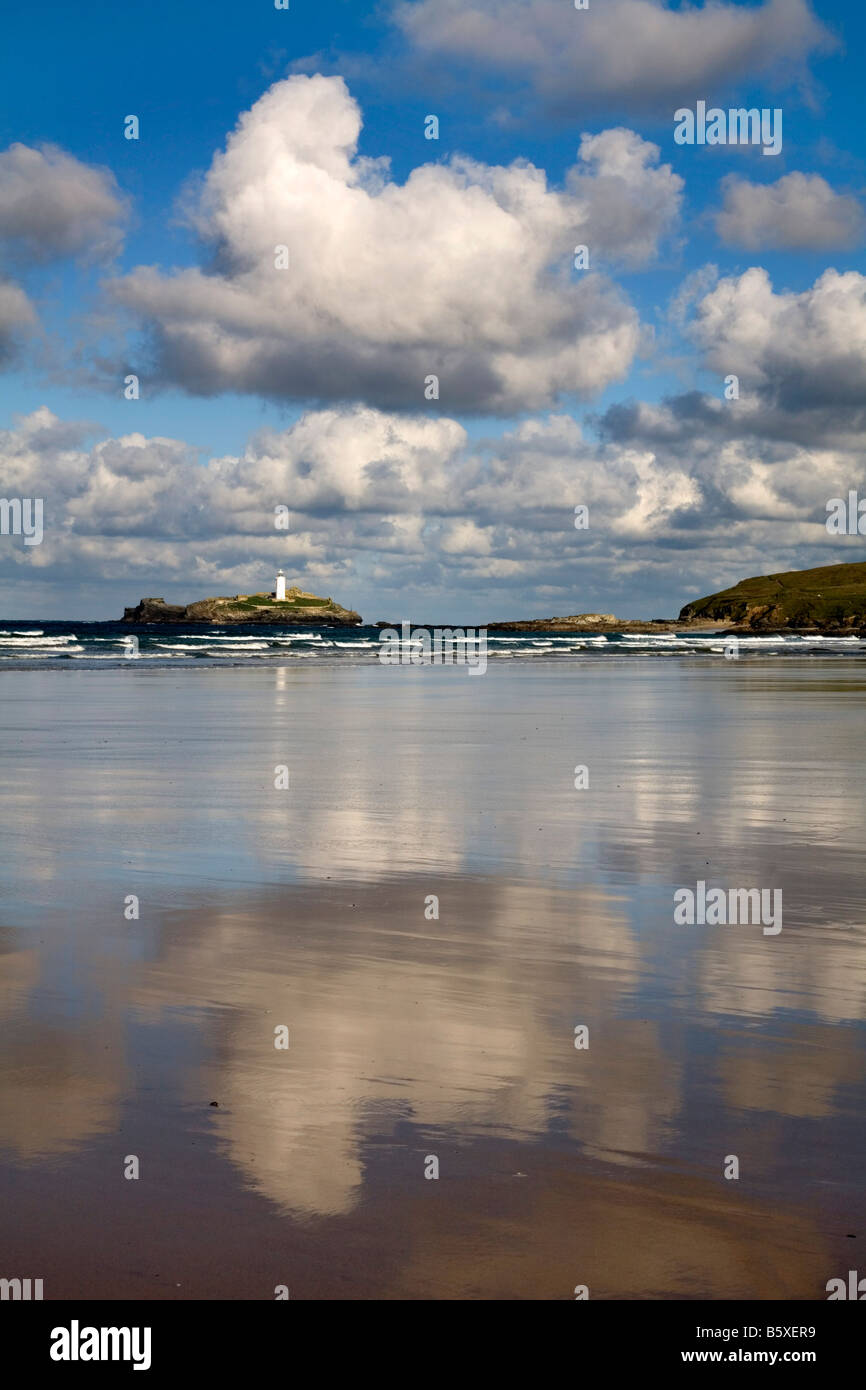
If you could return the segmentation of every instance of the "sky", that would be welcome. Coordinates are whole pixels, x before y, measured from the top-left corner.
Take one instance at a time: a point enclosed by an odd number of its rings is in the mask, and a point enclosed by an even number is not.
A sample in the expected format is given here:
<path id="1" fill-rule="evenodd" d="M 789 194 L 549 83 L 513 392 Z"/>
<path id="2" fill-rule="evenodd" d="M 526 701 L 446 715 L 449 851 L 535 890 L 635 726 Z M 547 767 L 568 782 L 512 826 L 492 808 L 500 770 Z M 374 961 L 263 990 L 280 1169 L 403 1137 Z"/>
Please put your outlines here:
<path id="1" fill-rule="evenodd" d="M 866 558 L 861 537 L 827 532 L 828 501 L 866 490 L 863 459 L 866 424 L 866 158 L 859 59 L 866 45 L 866 11 L 852 0 L 679 3 L 654 0 L 430 0 L 317 0 L 151 3 L 145 11 L 92 0 L 82 9 L 51 1 L 5 15 L 0 128 L 0 497 L 44 500 L 43 541 L 0 534 L 0 592 L 7 617 L 109 619 L 147 594 L 174 602 L 272 588 L 275 570 L 376 620 L 477 622 L 598 611 L 629 617 L 670 616 L 691 600 L 751 575 Z M 765 137 L 737 143 L 729 110 L 766 111 Z M 710 143 L 680 142 L 700 104 L 721 113 Z M 276 508 L 289 508 L 289 530 L 276 527 Z"/>

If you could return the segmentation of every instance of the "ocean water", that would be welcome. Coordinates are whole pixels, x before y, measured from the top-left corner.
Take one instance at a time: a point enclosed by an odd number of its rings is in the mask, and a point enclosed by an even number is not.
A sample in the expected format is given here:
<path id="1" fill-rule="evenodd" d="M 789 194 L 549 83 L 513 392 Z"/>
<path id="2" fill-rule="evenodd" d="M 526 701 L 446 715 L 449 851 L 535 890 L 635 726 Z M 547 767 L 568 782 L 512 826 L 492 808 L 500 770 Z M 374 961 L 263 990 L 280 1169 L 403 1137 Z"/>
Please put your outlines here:
<path id="1" fill-rule="evenodd" d="M 0 631 L 0 669 L 72 662 L 85 665 L 126 663 L 131 660 L 127 646 L 131 635 L 137 639 L 136 658 L 156 665 L 279 663 L 300 661 L 368 663 L 379 659 L 380 631 L 374 626 L 340 629 L 321 627 L 234 625 L 220 628 L 198 625 L 129 625 L 120 623 L 32 622 L 7 622 Z M 721 634 L 669 633 L 625 635 L 621 634 L 534 632 L 521 634 L 508 633 L 487 629 L 487 660 L 567 659 L 590 656 L 671 656 L 693 654 L 717 658 L 726 654 Z M 866 653 L 866 643 L 856 637 L 757 636 L 738 637 L 739 654 L 752 656 L 781 655 L 860 656 Z"/>
<path id="2" fill-rule="evenodd" d="M 269 1298 L 284 1283 L 293 1298 L 571 1299 L 579 1282 L 596 1298 L 826 1298 L 825 1283 L 855 1267 L 866 1230 L 863 1181 L 866 1090 L 866 898 L 862 753 L 866 670 L 858 661 L 808 652 L 733 661 L 678 649 L 665 658 L 494 661 L 478 680 L 459 668 L 383 667 L 375 659 L 64 662 L 51 659 L 0 676 L 0 837 L 0 1242 L 7 1266 L 44 1279 L 46 1298 Z M 759 925 L 677 925 L 674 894 L 699 884 L 782 892 L 783 929 L 770 936 Z"/>

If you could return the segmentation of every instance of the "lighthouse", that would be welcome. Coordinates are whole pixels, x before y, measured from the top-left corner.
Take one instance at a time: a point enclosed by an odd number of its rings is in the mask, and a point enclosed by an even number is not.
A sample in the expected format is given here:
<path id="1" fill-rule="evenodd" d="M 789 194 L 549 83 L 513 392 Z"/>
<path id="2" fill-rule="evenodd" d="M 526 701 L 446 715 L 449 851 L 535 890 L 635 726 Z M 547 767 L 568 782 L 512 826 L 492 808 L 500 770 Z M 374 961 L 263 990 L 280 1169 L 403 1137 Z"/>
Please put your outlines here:
<path id="1" fill-rule="evenodd" d="M 284 572 L 280 570 L 276 577 L 275 599 L 278 601 L 285 601 L 286 595 L 286 584 Z"/>

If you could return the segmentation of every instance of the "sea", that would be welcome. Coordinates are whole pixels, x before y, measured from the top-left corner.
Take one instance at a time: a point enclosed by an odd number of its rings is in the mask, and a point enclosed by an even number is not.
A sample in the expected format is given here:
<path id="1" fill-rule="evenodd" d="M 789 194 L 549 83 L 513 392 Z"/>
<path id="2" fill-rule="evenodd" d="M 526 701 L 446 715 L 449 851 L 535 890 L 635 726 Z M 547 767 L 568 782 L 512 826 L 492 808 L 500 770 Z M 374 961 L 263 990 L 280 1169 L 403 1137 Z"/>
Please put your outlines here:
<path id="1" fill-rule="evenodd" d="M 243 625 L 215 626 L 195 624 L 137 625 L 115 622 L 49 621 L 7 621 L 0 630 L 0 669 L 72 662 L 83 665 L 128 663 L 133 657 L 155 665 L 242 664 L 265 662 L 368 662 L 378 660 L 382 648 L 379 628 L 370 625 L 351 628 Z M 668 632 L 629 634 L 605 634 L 592 631 L 566 633 L 540 630 L 517 634 L 490 627 L 486 629 L 488 660 L 568 660 L 577 657 L 668 656 L 689 655 L 717 657 L 732 654 L 721 633 Z M 856 636 L 836 637 L 785 635 L 738 636 L 735 653 L 751 656 L 859 656 L 866 653 L 866 644 Z M 132 636 L 138 640 L 134 650 L 128 640 Z"/>

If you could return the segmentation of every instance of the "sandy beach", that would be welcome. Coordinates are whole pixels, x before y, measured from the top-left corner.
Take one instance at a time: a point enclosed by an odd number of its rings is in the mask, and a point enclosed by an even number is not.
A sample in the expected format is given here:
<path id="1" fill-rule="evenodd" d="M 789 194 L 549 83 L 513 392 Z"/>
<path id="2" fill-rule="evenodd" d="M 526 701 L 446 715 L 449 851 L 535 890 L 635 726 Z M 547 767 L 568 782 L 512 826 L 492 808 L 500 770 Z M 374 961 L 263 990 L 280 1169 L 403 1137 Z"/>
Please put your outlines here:
<path id="1" fill-rule="evenodd" d="M 0 1239 L 7 1265 L 44 1277 L 46 1298 L 269 1299 L 284 1284 L 293 1299 L 570 1299 L 581 1283 L 598 1299 L 824 1299 L 826 1280 L 845 1272 L 865 1235 L 861 1176 L 866 970 L 863 963 L 862 776 L 854 750 L 866 678 L 855 661 L 722 662 L 676 659 L 493 667 L 480 682 L 446 668 L 123 670 L 7 673 L 0 688 L 4 761 L 0 1137 Z M 673 891 L 697 882 L 782 888 L 785 928 L 771 937 L 757 925 L 675 926 Z M 723 1176 L 729 1155 L 740 1161 L 736 1182 Z M 575 789 L 575 766 L 587 767 L 589 786 Z M 123 1177 L 130 1155 L 139 1159 L 138 1180 Z M 288 788 L 275 788 L 275 767 L 288 768 Z"/>

